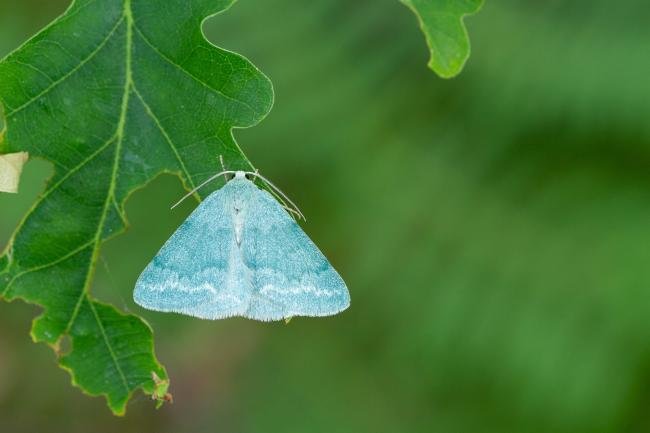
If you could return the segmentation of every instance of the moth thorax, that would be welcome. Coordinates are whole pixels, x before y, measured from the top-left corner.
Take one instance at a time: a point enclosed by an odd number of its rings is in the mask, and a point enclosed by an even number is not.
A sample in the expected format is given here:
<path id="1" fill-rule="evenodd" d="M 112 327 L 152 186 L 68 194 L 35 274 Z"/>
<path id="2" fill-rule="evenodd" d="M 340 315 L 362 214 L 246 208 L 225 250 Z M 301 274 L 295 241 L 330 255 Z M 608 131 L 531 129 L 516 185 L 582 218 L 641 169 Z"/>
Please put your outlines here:
<path id="1" fill-rule="evenodd" d="M 234 202 L 233 207 L 233 222 L 235 238 L 238 245 L 242 244 L 241 243 L 244 223 L 243 212 L 243 207 L 241 203 Z"/>

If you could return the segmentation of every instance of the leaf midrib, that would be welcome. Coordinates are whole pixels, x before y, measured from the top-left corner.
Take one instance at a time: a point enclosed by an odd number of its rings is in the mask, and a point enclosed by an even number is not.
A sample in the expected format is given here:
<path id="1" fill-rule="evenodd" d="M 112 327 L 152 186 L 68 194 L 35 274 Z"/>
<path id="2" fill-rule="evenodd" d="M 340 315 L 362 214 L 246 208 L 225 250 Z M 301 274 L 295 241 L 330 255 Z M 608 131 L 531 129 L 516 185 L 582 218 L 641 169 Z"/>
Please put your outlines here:
<path id="1" fill-rule="evenodd" d="M 102 335 L 103 339 L 115 368 L 119 375 L 126 394 L 129 395 L 130 391 L 126 377 L 121 367 L 111 343 L 106 334 L 103 324 L 94 307 L 93 301 L 89 296 L 89 290 L 102 242 L 101 236 L 103 232 L 109 207 L 113 201 L 123 142 L 132 84 L 132 54 L 133 20 L 131 8 L 131 0 L 124 0 L 123 15 L 119 22 L 126 20 L 125 65 L 125 79 L 120 114 L 116 134 L 116 148 L 110 182 L 101 217 L 94 239 L 93 252 L 84 284 L 82 292 L 66 327 L 65 334 L 69 334 L 71 328 L 75 322 L 84 300 L 87 300 Z"/>

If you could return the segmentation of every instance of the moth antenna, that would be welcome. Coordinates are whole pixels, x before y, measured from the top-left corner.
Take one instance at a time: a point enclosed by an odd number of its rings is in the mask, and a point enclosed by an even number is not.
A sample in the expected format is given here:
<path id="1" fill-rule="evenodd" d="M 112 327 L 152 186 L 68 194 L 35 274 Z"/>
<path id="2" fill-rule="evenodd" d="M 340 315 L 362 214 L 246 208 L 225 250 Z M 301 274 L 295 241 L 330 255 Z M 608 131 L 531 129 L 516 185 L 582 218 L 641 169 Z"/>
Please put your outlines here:
<path id="1" fill-rule="evenodd" d="M 222 175 L 230 174 L 234 174 L 235 172 L 236 171 L 229 170 L 225 170 L 223 171 L 218 173 L 212 176 L 202 183 L 196 187 L 179 200 L 178 202 L 171 207 L 171 209 L 173 209 L 183 202 L 186 199 L 192 195 L 201 188 L 210 182 Z"/>
<path id="2" fill-rule="evenodd" d="M 278 194 L 274 188 L 269 188 L 271 189 L 266 190 L 281 203 L 282 207 L 286 210 L 290 212 L 297 212 L 295 209 L 291 208 L 286 200 L 282 196 Z M 247 175 L 255 176 L 256 178 L 260 178 L 268 184 L 269 182 L 259 174 L 259 169 L 255 169 L 255 172 L 246 172 Z M 253 180 L 255 179 L 250 179 Z"/>
<path id="3" fill-rule="evenodd" d="M 291 208 L 284 205 L 282 207 L 288 212 L 291 214 L 294 219 L 299 219 L 301 218 L 301 214 L 297 211 Z"/>
<path id="4" fill-rule="evenodd" d="M 266 178 L 257 172 L 248 172 L 248 174 L 258 177 L 263 180 L 266 184 L 276 191 L 292 206 L 304 221 L 306 221 L 304 214 L 300 210 L 296 204 L 284 193 L 276 186 Z"/>
<path id="5" fill-rule="evenodd" d="M 281 196 L 273 189 L 272 188 L 268 190 L 272 196 L 276 198 L 280 203 L 285 210 L 290 213 L 293 218 L 297 221 L 301 218 L 301 214 L 296 210 L 290 207 L 286 200 Z"/>

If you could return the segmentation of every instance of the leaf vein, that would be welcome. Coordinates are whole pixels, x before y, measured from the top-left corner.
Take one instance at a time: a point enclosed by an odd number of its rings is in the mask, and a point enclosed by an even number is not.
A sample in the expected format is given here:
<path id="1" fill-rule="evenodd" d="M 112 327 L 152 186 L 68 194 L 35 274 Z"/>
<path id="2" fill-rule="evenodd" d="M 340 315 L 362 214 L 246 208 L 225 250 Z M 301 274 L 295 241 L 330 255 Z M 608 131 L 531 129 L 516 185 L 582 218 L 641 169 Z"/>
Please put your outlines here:
<path id="1" fill-rule="evenodd" d="M 133 27 L 142 39 L 156 54 L 164 60 L 184 73 L 195 81 L 211 91 L 215 92 L 224 98 L 238 104 L 242 105 L 257 115 L 261 115 L 252 106 L 245 102 L 228 95 L 208 84 L 170 58 L 162 52 L 152 43 L 149 40 L 138 27 L 134 23 Z"/>
<path id="2" fill-rule="evenodd" d="M 128 382 L 125 375 L 120 366 L 116 355 L 110 343 L 102 322 L 93 304 L 93 302 L 86 293 L 86 298 L 95 318 L 99 328 L 105 344 L 114 364 L 117 371 L 121 379 L 127 395 L 130 393 Z"/>
<path id="3" fill-rule="evenodd" d="M 171 138 L 162 125 L 159 119 L 155 114 L 149 105 L 147 104 L 142 95 L 137 89 L 135 85 L 133 85 L 133 89 L 135 94 L 144 106 L 145 110 L 156 126 L 160 131 L 172 150 L 175 156 L 178 161 L 183 172 L 192 190 L 196 186 L 184 162 L 179 153 L 178 149 L 171 139 Z"/>
<path id="4" fill-rule="evenodd" d="M 16 59 L 13 59 L 8 61 L 9 62 L 24 66 L 36 72 L 47 79 L 52 83 L 55 81 L 47 74 L 43 71 L 37 67 L 29 63 L 21 61 Z"/>
<path id="5" fill-rule="evenodd" d="M 24 225 L 29 217 L 45 199 L 59 187 L 68 179 L 96 157 L 112 143 L 115 137 L 114 135 L 94 152 L 76 166 L 72 168 L 58 181 L 42 194 L 27 212 L 13 233 L 18 233 Z M 12 248 L 13 238 L 12 238 L 3 253 L 4 254 Z"/>
<path id="6" fill-rule="evenodd" d="M 82 68 L 85 65 L 95 57 L 108 42 L 117 30 L 125 18 L 123 16 L 111 30 L 109 33 L 93 51 L 76 66 L 70 71 L 57 80 L 52 82 L 51 84 L 38 94 L 31 98 L 20 106 L 7 113 L 6 117 L 8 119 L 29 106 L 34 102 L 42 97 L 67 79 Z"/>
<path id="7" fill-rule="evenodd" d="M 92 240 L 80 246 L 51 262 L 31 268 L 23 270 L 12 277 L 10 281 L 9 281 L 0 295 L 0 297 L 5 296 L 9 289 L 12 284 L 19 278 L 27 274 L 48 268 L 56 265 L 74 256 L 82 251 L 92 245 L 94 241 Z"/>

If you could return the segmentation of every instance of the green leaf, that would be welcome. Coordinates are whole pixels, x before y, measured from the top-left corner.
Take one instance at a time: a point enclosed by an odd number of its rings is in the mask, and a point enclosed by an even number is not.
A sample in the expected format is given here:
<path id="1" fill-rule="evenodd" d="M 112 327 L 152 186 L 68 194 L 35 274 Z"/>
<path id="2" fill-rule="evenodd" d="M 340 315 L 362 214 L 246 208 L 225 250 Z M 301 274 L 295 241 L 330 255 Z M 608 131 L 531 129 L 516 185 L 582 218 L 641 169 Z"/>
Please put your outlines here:
<path id="1" fill-rule="evenodd" d="M 426 37 L 427 43 L 430 49 L 431 56 L 428 66 L 440 76 L 444 78 L 450 78 L 459 74 L 463 68 L 470 54 L 470 41 L 463 20 L 465 16 L 476 13 L 482 6 L 484 0 L 399 0 L 414 12 L 418 18 L 420 26 Z"/>
<path id="2" fill-rule="evenodd" d="M 52 24 L 0 62 L 0 102 L 4 105 L 7 129 L 0 153 L 24 151 L 52 162 L 56 171 L 43 193 L 19 225 L 0 260 L 0 296 L 9 301 L 17 298 L 43 307 L 43 314 L 34 321 L 32 332 L 33 341 L 49 343 L 60 355 L 60 365 L 70 371 L 75 384 L 90 395 L 105 395 L 114 414 L 123 414 L 129 397 L 138 388 L 158 399 L 167 398 L 168 376 L 153 353 L 152 332 L 141 318 L 119 313 L 114 307 L 100 303 L 89 294 L 102 243 L 126 228 L 124 205 L 130 194 L 162 173 L 176 173 L 190 189 L 219 169 L 219 154 L 229 169 L 252 169 L 233 137 L 231 129 L 253 126 L 269 112 L 273 99 L 272 83 L 244 57 L 212 46 L 204 37 L 200 26 L 205 18 L 228 8 L 235 0 L 78 0 Z"/>

